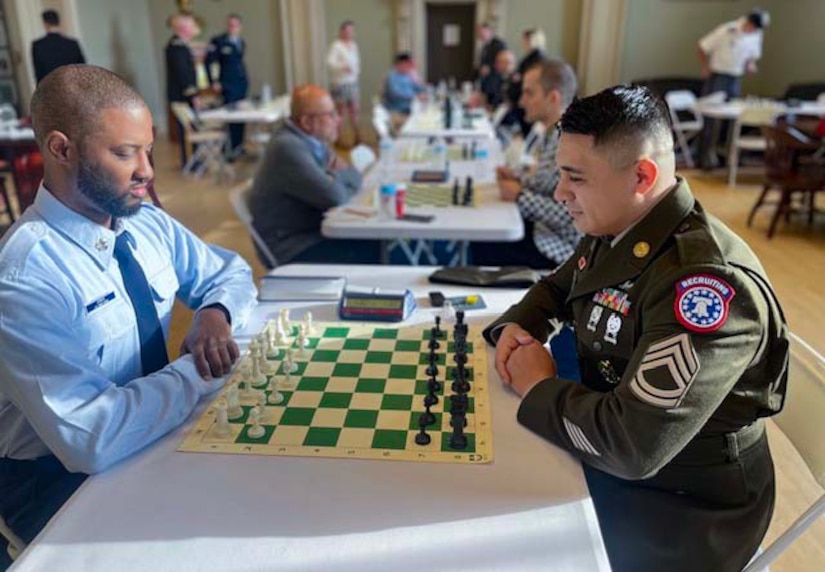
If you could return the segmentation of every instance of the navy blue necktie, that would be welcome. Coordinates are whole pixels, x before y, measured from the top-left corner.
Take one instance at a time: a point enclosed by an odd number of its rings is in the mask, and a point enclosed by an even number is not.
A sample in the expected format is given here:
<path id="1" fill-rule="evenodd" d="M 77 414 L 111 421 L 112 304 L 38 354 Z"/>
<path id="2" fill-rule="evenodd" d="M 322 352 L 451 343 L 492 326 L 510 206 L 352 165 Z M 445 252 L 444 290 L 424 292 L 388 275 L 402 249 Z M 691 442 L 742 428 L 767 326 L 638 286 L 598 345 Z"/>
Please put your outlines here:
<path id="1" fill-rule="evenodd" d="M 120 270 L 127 293 L 131 301 L 136 315 L 141 352 L 141 360 L 143 375 L 148 375 L 162 368 L 169 363 L 163 331 L 157 313 L 150 288 L 144 272 L 132 254 L 129 244 L 129 236 L 127 232 L 123 232 L 117 237 L 114 251 L 114 255 L 118 262 Z"/>

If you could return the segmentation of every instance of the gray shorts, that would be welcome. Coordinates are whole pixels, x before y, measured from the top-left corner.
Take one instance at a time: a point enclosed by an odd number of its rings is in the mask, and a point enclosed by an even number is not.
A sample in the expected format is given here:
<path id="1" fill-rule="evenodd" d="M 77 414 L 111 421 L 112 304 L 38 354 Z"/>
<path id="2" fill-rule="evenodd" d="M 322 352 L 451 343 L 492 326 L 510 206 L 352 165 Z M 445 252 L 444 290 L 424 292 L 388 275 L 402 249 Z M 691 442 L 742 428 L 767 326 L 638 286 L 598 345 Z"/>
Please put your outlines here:
<path id="1" fill-rule="evenodd" d="M 355 103 L 358 104 L 360 100 L 360 96 L 359 85 L 356 83 L 348 83 L 346 84 L 342 84 L 336 85 L 331 88 L 331 96 L 336 103 L 345 104 Z"/>

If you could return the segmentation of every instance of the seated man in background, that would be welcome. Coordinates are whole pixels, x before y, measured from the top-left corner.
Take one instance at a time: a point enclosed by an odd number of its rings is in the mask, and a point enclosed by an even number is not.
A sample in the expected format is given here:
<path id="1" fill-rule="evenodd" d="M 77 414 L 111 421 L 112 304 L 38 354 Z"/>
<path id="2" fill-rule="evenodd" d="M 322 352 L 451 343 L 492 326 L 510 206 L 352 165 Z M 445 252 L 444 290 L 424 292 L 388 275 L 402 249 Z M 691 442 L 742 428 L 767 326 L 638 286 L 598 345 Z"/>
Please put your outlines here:
<path id="1" fill-rule="evenodd" d="M 538 269 L 552 269 L 564 262 L 573 252 L 581 237 L 573 224 L 573 220 L 563 205 L 555 200 L 553 196 L 560 175 L 556 160 L 556 150 L 559 138 L 555 125 L 575 96 L 577 89 L 577 80 L 571 67 L 563 61 L 551 59 L 538 62 L 526 71 L 520 103 L 529 122 L 541 122 L 546 128 L 546 134 L 540 148 L 538 164 L 534 174 L 519 174 L 506 167 L 496 168 L 501 200 L 515 202 L 525 223 L 525 236 L 519 243 L 507 242 L 477 242 L 472 244 L 473 264 L 490 266 L 523 265 Z"/>
<path id="2" fill-rule="evenodd" d="M 511 308 L 483 333 L 496 347 L 496 370 L 521 399 L 518 422 L 581 459 L 612 568 L 615 572 L 662 571 L 740 571 L 757 550 L 770 522 L 774 504 L 774 470 L 762 418 L 781 411 L 787 385 L 788 331 L 780 305 L 759 261 L 747 245 L 697 203 L 684 179 L 677 178 L 669 113 L 663 102 L 646 88 L 618 86 L 573 103 L 562 118 L 557 160 L 563 174 L 554 194 L 574 216 L 576 227 L 587 235 L 567 263 L 530 289 L 522 301 Z M 555 361 L 543 346 L 551 330 L 550 318 L 575 324 L 581 383 L 557 376 Z"/>
<path id="3" fill-rule="evenodd" d="M 496 110 L 501 104 L 505 102 L 505 88 L 509 77 L 515 68 L 515 55 L 510 51 L 505 49 L 498 52 L 492 70 L 480 80 L 480 90 L 484 98 L 484 102 L 486 106 L 491 112 Z"/>
<path id="4" fill-rule="evenodd" d="M 248 201 L 254 226 L 280 264 L 290 262 L 377 263 L 380 257 L 378 241 L 324 239 L 319 231 L 325 210 L 347 203 L 360 188 L 362 175 L 330 147 L 338 137 L 340 119 L 330 94 L 322 88 L 314 85 L 304 85 L 294 88 L 291 97 L 291 116 L 275 125 L 261 166 L 255 177 Z"/>
<path id="5" fill-rule="evenodd" d="M 408 118 L 412 109 L 412 103 L 415 97 L 427 90 L 421 83 L 417 76 L 415 63 L 409 53 L 403 52 L 395 56 L 393 69 L 388 73 L 384 82 L 382 98 L 383 104 L 391 114 L 393 130 L 397 132 Z"/>
<path id="6" fill-rule="evenodd" d="M 116 74 L 95 66 L 73 65 L 58 68 L 39 83 L 31 101 L 34 134 L 43 157 L 45 174 L 34 203 L 0 241 L 0 516 L 25 543 L 30 541 L 90 473 L 97 473 L 148 445 L 185 421 L 202 397 L 219 389 L 239 354 L 231 332 L 244 324 L 257 296 L 249 266 L 234 253 L 207 245 L 163 211 L 143 201 L 154 173 L 148 157 L 153 145 L 152 115 L 139 94 Z M 170 363 L 166 349 L 172 308 L 176 295 L 197 313 L 181 348 L 183 355 Z"/>

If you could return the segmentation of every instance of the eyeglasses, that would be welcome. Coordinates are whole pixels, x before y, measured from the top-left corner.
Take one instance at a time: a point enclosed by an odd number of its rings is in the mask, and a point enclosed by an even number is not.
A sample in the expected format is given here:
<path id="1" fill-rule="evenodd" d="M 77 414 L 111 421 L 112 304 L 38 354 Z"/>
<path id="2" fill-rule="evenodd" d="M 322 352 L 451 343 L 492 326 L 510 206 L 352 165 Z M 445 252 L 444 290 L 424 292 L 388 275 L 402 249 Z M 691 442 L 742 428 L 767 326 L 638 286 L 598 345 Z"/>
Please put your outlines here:
<path id="1" fill-rule="evenodd" d="M 322 112 L 306 114 L 306 116 L 311 117 L 321 117 L 328 116 L 334 119 L 338 117 L 339 115 L 337 110 L 333 109 L 334 110 Z"/>

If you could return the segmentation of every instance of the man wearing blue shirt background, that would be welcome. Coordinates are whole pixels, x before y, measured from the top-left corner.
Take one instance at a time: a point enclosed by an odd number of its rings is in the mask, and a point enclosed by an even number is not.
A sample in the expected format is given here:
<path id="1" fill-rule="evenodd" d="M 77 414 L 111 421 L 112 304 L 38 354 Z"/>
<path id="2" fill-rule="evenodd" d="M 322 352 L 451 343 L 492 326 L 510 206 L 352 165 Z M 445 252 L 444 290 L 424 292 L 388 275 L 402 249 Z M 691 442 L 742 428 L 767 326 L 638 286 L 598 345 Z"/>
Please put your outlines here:
<path id="1" fill-rule="evenodd" d="M 27 543 L 89 474 L 99 472 L 146 446 L 184 422 L 203 396 L 218 390 L 239 354 L 231 332 L 245 322 L 256 295 L 249 266 L 233 253 L 207 245 L 157 207 L 143 203 L 153 171 L 148 159 L 153 142 L 151 114 L 140 96 L 118 76 L 97 66 L 71 65 L 56 70 L 39 84 L 31 103 L 35 137 L 43 155 L 45 175 L 35 201 L 0 242 L 0 516 Z M 165 347 L 175 295 L 198 312 L 181 348 L 183 356 L 169 363 Z"/>
<path id="2" fill-rule="evenodd" d="M 417 78 L 415 63 L 409 53 L 403 52 L 395 55 L 393 68 L 387 75 L 384 83 L 383 96 L 383 105 L 391 112 L 393 126 L 396 130 L 401 127 L 411 113 L 413 98 L 427 90 Z"/>
<path id="3" fill-rule="evenodd" d="M 211 39 L 206 57 L 206 71 L 211 85 L 214 90 L 222 94 L 225 104 L 230 105 L 247 98 L 249 85 L 246 67 L 243 59 L 246 51 L 246 43 L 241 36 L 242 26 L 241 17 L 237 14 L 231 14 L 227 16 L 226 33 L 215 36 Z M 244 124 L 240 123 L 230 124 L 230 150 L 233 157 L 241 152 L 244 139 Z M 213 77 L 212 64 L 219 64 L 219 74 L 217 78 Z"/>

